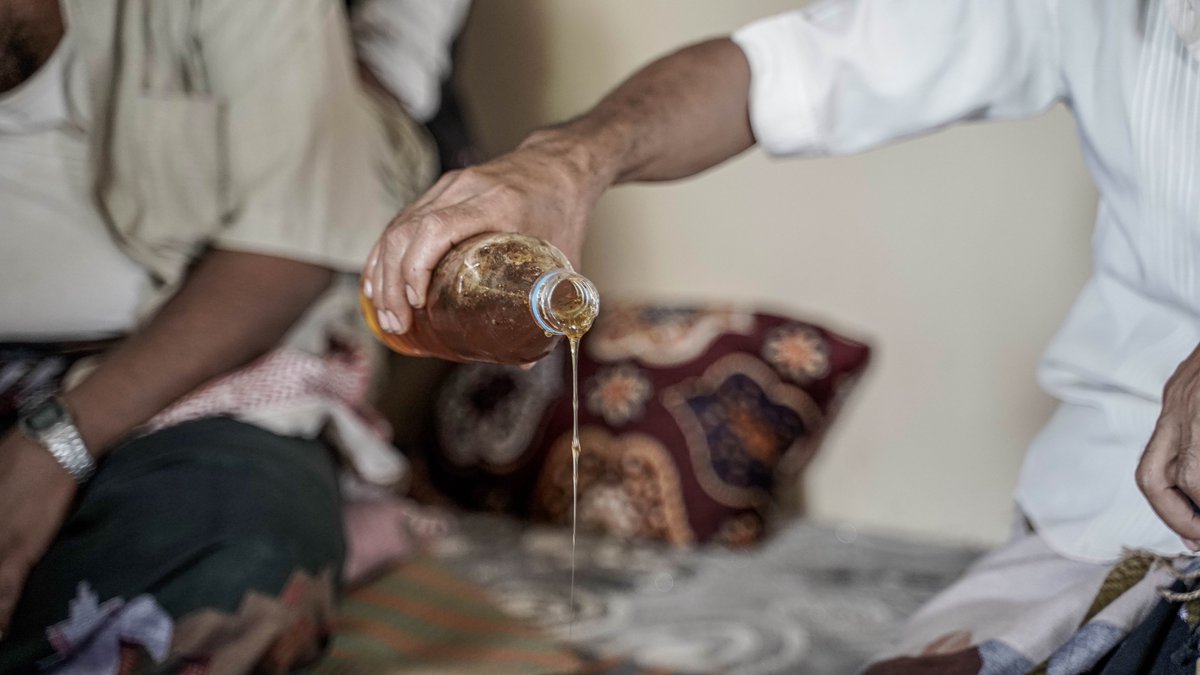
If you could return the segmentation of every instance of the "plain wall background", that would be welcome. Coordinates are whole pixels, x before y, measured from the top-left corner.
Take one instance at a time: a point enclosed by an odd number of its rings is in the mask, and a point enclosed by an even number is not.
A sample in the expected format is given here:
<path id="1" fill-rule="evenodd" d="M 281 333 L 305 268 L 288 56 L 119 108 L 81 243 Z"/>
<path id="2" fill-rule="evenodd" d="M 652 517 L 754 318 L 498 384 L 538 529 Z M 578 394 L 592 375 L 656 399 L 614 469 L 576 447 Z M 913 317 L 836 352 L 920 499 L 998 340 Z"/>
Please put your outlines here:
<path id="1" fill-rule="evenodd" d="M 1005 536 L 1011 520 L 1010 496 L 1026 445 L 1052 411 L 1053 401 L 1036 387 L 1035 362 L 1086 277 L 1095 194 L 1084 170 L 1070 117 L 1059 109 L 1032 121 L 966 126 L 847 159 L 774 160 L 755 150 L 713 171 L 673 185 L 619 187 L 603 199 L 593 217 L 583 268 L 607 297 L 732 300 L 817 321 L 873 343 L 876 359 L 804 480 L 813 517 L 877 531 L 896 531 L 946 539 L 993 543 Z M 459 83 L 484 147 L 493 154 L 512 148 L 531 128 L 580 113 L 640 65 L 685 43 L 728 32 L 753 19 L 802 5 L 784 0 L 480 0 L 463 35 Z"/>

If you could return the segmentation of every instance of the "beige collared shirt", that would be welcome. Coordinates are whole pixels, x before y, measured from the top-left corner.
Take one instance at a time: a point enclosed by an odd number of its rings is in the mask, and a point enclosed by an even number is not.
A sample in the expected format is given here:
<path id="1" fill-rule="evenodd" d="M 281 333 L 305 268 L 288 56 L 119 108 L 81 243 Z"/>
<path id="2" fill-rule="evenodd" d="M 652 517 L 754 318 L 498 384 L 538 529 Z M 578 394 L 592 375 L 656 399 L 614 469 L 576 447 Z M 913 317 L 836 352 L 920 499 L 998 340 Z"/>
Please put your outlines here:
<path id="1" fill-rule="evenodd" d="M 359 83 L 343 5 L 337 0 L 62 0 L 70 40 L 90 82 L 78 104 L 89 138 L 96 206 L 119 247 L 151 275 L 151 291 L 141 304 L 140 317 L 147 318 L 177 289 L 191 263 L 209 247 L 284 257 L 346 272 L 280 345 L 284 354 L 308 353 L 317 363 L 330 357 L 331 337 L 371 345 L 358 312 L 356 277 L 376 239 L 394 215 L 434 179 L 433 146 L 395 100 L 372 97 Z M 311 437 L 327 428 L 364 479 L 385 484 L 403 480 L 403 461 L 344 400 L 310 391 L 283 404 L 222 411 L 280 433 Z M 79 381 L 88 366 L 80 365 L 67 384 Z"/>
<path id="2" fill-rule="evenodd" d="M 357 273 L 379 234 L 396 212 L 431 182 L 433 171 L 431 147 L 400 107 L 372 99 L 359 85 L 343 9 L 333 0 L 156 2 L 152 0 L 64 0 L 67 21 L 78 53 L 90 72 L 91 141 L 98 201 L 107 222 L 124 249 L 150 271 L 165 292 L 179 282 L 188 266 L 205 247 L 265 253 Z"/>

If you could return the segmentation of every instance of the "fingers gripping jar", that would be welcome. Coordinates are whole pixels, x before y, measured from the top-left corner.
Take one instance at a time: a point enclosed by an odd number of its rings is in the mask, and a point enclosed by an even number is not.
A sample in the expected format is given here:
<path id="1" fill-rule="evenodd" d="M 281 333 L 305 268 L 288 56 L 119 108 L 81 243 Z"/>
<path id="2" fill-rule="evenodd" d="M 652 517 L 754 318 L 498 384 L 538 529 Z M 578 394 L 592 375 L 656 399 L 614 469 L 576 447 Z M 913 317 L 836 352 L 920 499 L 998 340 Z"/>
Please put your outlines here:
<path id="1" fill-rule="evenodd" d="M 475 236 L 459 244 L 444 257 L 433 272 L 425 308 L 416 310 L 409 331 L 399 335 L 384 332 L 379 326 L 373 304 L 363 295 L 363 315 L 378 338 L 393 350 L 407 355 L 435 357 L 455 361 L 479 361 L 506 364 L 526 364 L 548 355 L 564 336 L 577 339 L 590 328 L 599 310 L 599 293 L 591 282 L 574 270 L 564 254 L 546 241 L 519 234 L 492 233 Z"/>

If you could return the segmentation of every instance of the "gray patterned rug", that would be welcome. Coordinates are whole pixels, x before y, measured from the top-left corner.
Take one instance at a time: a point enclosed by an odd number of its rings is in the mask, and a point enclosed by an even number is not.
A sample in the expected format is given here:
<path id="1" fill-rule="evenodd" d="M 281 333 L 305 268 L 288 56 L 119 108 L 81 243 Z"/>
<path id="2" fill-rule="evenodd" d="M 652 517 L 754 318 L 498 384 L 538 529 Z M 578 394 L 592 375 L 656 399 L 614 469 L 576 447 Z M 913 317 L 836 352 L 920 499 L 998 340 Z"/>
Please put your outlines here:
<path id="1" fill-rule="evenodd" d="M 575 605 L 569 603 L 571 545 L 569 529 L 527 525 L 497 516 L 471 515 L 462 519 L 437 552 L 451 567 L 492 590 L 508 613 L 540 624 L 601 658 L 624 656 L 642 666 L 687 673 L 843 675 L 856 672 L 910 613 L 956 578 L 981 550 L 860 534 L 850 527 L 827 527 L 804 521 L 794 523 L 757 549 L 747 552 L 710 549 L 682 551 L 645 543 L 638 544 L 581 533 L 577 539 Z"/>

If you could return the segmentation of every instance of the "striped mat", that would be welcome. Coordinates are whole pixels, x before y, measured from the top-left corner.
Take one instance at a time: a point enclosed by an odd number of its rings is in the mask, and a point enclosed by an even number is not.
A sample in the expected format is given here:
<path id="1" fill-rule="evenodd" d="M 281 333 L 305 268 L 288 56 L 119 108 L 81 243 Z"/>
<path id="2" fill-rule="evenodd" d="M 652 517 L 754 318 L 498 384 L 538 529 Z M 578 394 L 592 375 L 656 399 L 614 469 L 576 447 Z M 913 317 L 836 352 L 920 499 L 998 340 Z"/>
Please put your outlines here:
<path id="1" fill-rule="evenodd" d="M 344 598 L 328 655 L 309 672 L 313 675 L 447 674 L 562 673 L 601 672 L 593 670 L 598 664 L 585 664 L 574 652 L 529 625 L 504 615 L 483 589 L 452 574 L 432 559 L 422 558 L 402 565 L 372 583 L 351 592 Z"/>

